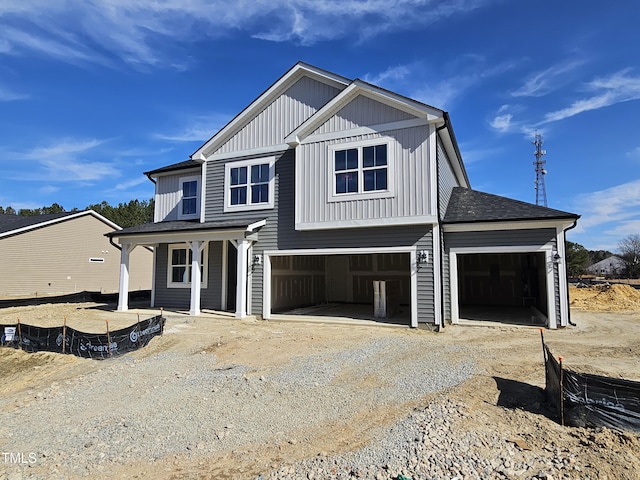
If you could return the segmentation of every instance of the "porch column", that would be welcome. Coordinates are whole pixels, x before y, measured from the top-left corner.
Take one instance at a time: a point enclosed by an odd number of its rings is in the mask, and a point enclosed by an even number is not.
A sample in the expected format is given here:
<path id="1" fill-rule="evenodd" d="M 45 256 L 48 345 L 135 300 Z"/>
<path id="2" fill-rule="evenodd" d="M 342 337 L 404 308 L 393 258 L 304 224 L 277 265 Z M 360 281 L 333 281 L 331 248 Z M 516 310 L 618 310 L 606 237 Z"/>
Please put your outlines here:
<path id="1" fill-rule="evenodd" d="M 117 311 L 128 311 L 129 278 L 129 266 L 130 252 L 137 246 L 134 244 L 123 244 L 121 248 L 120 274 L 119 281 L 119 293 Z"/>
<path id="2" fill-rule="evenodd" d="M 196 316 L 201 313 L 201 285 L 200 254 L 204 246 L 204 242 L 198 241 L 187 242 L 190 247 L 192 255 L 191 270 L 191 282 L 190 315 Z"/>
<path id="3" fill-rule="evenodd" d="M 237 239 L 237 276 L 236 299 L 236 318 L 243 318 L 247 316 L 247 291 L 248 259 L 248 253 L 251 241 L 245 238 Z"/>

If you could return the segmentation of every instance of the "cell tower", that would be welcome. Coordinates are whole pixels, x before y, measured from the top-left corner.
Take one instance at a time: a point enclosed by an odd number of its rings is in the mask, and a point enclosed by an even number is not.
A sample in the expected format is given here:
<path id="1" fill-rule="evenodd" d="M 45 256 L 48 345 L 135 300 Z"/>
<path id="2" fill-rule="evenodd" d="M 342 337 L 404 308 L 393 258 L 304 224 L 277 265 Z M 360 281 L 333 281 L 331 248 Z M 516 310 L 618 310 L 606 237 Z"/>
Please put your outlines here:
<path id="1" fill-rule="evenodd" d="M 536 175 L 535 183 L 536 199 L 536 205 L 542 205 L 547 207 L 547 199 L 545 183 L 545 176 L 547 172 L 544 167 L 547 162 L 542 158 L 546 154 L 546 150 L 542 150 L 543 141 L 541 135 L 536 131 L 535 139 L 532 143 L 535 145 L 536 149 L 534 153 L 536 160 L 534 163 Z"/>

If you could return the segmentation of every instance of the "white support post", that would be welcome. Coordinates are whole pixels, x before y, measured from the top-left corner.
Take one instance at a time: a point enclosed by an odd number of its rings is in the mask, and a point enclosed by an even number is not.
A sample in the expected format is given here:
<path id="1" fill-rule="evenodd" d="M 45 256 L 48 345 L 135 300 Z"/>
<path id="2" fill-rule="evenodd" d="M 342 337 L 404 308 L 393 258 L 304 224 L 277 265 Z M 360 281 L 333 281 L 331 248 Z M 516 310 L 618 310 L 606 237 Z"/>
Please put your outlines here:
<path id="1" fill-rule="evenodd" d="M 121 250 L 120 272 L 119 285 L 119 293 L 117 311 L 128 311 L 129 278 L 129 266 L 130 252 L 137 246 L 134 244 L 123 244 Z"/>
<path id="2" fill-rule="evenodd" d="M 192 256 L 191 269 L 191 286 L 190 309 L 190 315 L 195 316 L 200 315 L 201 299 L 201 281 L 200 258 L 200 254 L 204 246 L 204 242 L 198 241 L 187 242 L 191 249 Z"/>
<path id="3" fill-rule="evenodd" d="M 248 262 L 248 253 L 251 242 L 248 239 L 242 238 L 237 240 L 237 276 L 236 299 L 236 318 L 243 318 L 247 316 L 247 292 Z"/>

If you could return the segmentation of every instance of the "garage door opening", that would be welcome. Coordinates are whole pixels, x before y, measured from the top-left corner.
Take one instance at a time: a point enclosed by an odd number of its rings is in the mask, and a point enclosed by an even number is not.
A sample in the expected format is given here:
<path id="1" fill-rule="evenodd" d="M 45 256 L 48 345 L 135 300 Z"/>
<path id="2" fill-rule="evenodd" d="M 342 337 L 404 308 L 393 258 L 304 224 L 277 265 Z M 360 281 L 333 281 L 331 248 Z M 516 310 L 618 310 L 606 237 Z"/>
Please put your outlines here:
<path id="1" fill-rule="evenodd" d="M 406 253 L 378 253 L 372 254 L 312 255 L 271 255 L 271 314 L 303 317 L 307 319 L 314 317 L 327 320 L 331 317 L 338 319 L 365 320 L 395 324 L 410 325 L 411 309 L 410 254 Z M 375 281 L 384 281 L 387 307 L 385 316 L 376 315 L 374 307 L 374 285 Z"/>
<path id="2" fill-rule="evenodd" d="M 548 315 L 547 270 L 544 252 L 533 252 L 529 253 L 508 253 L 458 254 L 457 265 L 459 316 L 461 320 L 474 320 L 533 325 L 546 325 Z"/>

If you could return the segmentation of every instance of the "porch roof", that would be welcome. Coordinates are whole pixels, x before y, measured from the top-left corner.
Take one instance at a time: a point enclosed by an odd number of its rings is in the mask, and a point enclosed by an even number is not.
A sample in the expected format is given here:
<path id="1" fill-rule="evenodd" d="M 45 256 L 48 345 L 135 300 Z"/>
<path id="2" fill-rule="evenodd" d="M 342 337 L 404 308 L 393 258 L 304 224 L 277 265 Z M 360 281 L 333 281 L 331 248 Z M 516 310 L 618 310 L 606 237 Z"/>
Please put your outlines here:
<path id="1" fill-rule="evenodd" d="M 207 233 L 238 232 L 244 232 L 251 233 L 263 226 L 266 222 L 265 217 L 253 217 L 240 219 L 216 221 L 212 222 L 186 221 L 171 221 L 152 223 L 147 223 L 104 234 L 110 238 L 120 238 L 125 239 L 134 237 L 147 238 L 152 239 L 156 237 L 171 234 L 196 235 L 200 236 Z"/>

